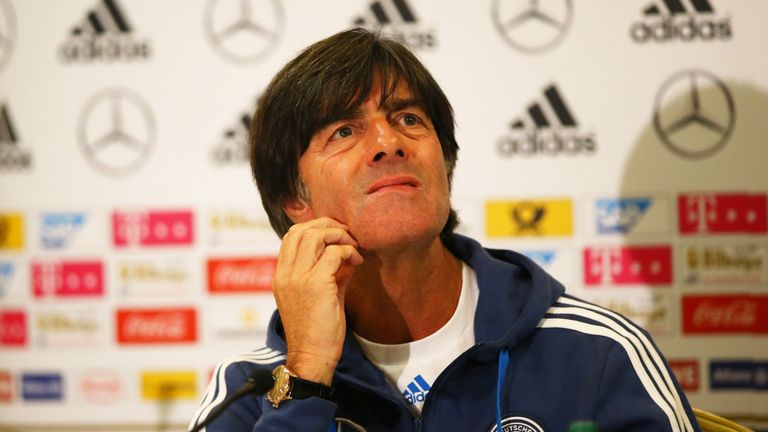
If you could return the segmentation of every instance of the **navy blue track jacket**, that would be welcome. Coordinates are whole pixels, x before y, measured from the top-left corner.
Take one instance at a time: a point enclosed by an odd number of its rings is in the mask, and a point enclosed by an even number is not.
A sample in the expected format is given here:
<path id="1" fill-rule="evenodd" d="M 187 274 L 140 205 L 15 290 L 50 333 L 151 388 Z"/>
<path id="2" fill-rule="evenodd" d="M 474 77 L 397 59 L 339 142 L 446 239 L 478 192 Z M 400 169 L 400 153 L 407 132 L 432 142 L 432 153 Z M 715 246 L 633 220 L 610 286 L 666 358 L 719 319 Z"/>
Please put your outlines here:
<path id="1" fill-rule="evenodd" d="M 476 344 L 453 361 L 433 383 L 420 416 L 414 417 L 408 409 L 402 395 L 387 381 L 381 371 L 367 360 L 353 336 L 347 333 L 342 354 L 334 375 L 335 401 L 316 398 L 284 401 L 277 410 L 261 395 L 248 395 L 235 403 L 204 430 L 208 432 L 325 431 L 497 431 L 500 423 L 503 431 L 566 431 L 575 420 L 594 420 L 602 431 L 700 431 L 687 401 L 665 360 L 647 333 L 620 315 L 565 294 L 563 286 L 523 255 L 510 251 L 483 249 L 477 241 L 455 234 L 447 244 L 452 253 L 473 268 L 477 276 L 479 296 L 474 322 Z M 285 361 L 286 346 L 279 315 L 275 313 L 270 324 L 266 347 L 228 359 L 218 366 L 191 426 L 205 419 L 212 409 L 243 384 L 251 372 L 258 368 L 270 370 Z"/>

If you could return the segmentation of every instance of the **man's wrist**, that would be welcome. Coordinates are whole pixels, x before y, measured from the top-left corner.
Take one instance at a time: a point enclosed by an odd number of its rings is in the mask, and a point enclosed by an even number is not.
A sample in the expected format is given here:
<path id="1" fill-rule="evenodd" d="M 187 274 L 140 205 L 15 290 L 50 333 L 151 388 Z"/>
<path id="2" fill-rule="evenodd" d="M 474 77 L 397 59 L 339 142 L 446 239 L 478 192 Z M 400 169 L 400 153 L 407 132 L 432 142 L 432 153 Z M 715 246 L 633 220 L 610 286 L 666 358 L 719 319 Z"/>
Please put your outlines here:
<path id="1" fill-rule="evenodd" d="M 293 358 L 289 355 L 286 361 L 286 367 L 303 380 L 321 383 L 327 386 L 331 385 L 336 364 L 336 362 L 332 362 L 326 358 L 313 358 L 304 356 L 299 358 Z"/>
<path id="2" fill-rule="evenodd" d="M 334 389 L 327 385 L 318 382 L 301 379 L 287 367 L 281 364 L 276 367 L 271 374 L 274 380 L 272 388 L 266 393 L 266 399 L 277 409 L 283 401 L 294 399 L 306 399 L 312 397 L 316 397 L 331 400 L 334 394 Z"/>

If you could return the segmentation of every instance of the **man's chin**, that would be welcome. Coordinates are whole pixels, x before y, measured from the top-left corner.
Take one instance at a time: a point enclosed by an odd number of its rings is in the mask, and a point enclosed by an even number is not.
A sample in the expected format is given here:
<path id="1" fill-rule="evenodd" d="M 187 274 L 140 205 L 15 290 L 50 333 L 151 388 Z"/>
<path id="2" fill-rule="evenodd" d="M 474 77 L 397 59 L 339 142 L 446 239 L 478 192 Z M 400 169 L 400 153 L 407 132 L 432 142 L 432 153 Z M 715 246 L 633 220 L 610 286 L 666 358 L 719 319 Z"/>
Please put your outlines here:
<path id="1" fill-rule="evenodd" d="M 351 227 L 353 237 L 357 240 L 362 251 L 376 254 L 397 253 L 412 248 L 417 248 L 431 244 L 439 235 L 440 229 L 431 224 L 420 224 L 413 221 L 391 221 L 389 222 L 367 223 L 357 227 Z"/>

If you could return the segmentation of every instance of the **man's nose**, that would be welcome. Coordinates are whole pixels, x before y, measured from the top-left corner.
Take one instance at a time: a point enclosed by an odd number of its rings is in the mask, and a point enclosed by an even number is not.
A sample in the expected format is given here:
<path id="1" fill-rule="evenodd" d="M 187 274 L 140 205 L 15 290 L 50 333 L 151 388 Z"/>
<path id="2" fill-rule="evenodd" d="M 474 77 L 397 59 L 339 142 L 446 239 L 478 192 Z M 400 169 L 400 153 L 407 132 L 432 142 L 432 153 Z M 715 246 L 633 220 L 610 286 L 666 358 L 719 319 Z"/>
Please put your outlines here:
<path id="1" fill-rule="evenodd" d="M 369 165 L 390 161 L 398 160 L 403 161 L 409 159 L 409 151 L 398 132 L 387 122 L 379 122 L 374 125 L 374 142 L 370 150 L 368 157 L 368 161 Z"/>

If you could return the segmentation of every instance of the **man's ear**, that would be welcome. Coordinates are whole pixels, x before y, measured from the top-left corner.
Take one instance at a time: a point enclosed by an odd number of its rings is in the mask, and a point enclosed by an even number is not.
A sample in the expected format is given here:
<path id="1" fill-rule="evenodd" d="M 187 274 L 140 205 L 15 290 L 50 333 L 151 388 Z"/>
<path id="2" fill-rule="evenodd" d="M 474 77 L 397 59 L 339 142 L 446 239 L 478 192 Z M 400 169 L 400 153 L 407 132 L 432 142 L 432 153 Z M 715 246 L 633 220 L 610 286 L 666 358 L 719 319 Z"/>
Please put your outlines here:
<path id="1" fill-rule="evenodd" d="M 287 216 L 295 223 L 300 223 L 309 221 L 315 218 L 312 210 L 309 204 L 299 197 L 295 197 L 285 201 L 283 204 L 283 209 Z"/>

